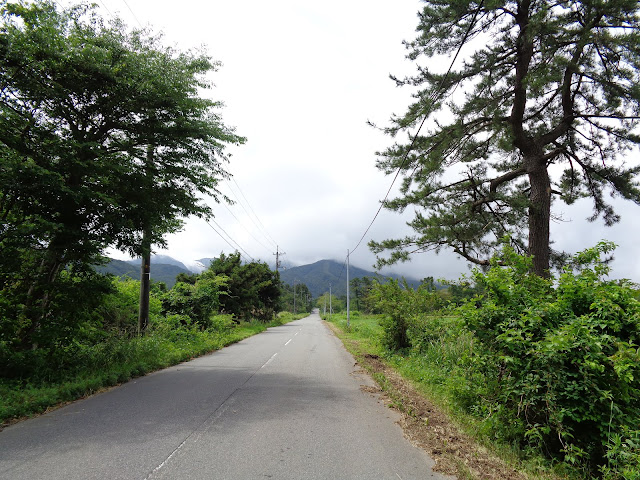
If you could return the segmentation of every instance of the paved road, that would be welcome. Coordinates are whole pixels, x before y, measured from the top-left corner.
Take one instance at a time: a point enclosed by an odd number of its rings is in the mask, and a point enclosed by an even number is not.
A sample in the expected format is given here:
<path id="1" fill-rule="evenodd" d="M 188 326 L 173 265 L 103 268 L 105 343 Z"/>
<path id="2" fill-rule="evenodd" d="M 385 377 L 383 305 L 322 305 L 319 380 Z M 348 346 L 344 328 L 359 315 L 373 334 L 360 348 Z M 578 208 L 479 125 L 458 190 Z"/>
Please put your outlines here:
<path id="1" fill-rule="evenodd" d="M 315 314 L 304 319 L 272 329 L 215 353 L 150 375 L 34 419 L 19 423 L 0 432 L 0 479 L 14 480 L 57 479 L 71 480 L 108 479 L 146 480 L 253 479 L 445 479 L 431 470 L 432 461 L 403 437 L 394 413 L 359 388 L 372 380 L 357 372 L 352 358 Z"/>

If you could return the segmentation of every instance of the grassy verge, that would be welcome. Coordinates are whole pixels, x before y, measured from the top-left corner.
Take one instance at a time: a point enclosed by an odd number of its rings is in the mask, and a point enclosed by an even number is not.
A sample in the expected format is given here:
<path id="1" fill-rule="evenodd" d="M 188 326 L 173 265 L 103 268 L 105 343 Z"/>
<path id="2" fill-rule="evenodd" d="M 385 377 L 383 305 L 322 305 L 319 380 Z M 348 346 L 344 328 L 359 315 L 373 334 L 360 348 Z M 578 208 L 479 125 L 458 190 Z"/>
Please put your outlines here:
<path id="1" fill-rule="evenodd" d="M 142 338 L 115 338 L 93 346 L 78 348 L 74 351 L 74 365 L 38 380 L 28 379 L 17 381 L 0 380 L 0 427 L 22 418 L 41 413 L 65 403 L 84 397 L 154 371 L 174 365 L 214 351 L 264 331 L 270 327 L 277 326 L 308 316 L 304 314 L 281 313 L 272 323 L 255 322 L 241 323 L 236 326 L 222 329 L 201 331 L 195 328 L 183 328 L 167 330 L 157 329 Z"/>
<path id="2" fill-rule="evenodd" d="M 535 479 L 579 478 L 564 471 L 558 471 L 544 459 L 532 452 L 524 453 L 512 446 L 492 437 L 481 420 L 465 412 L 465 395 L 476 390 L 468 384 L 470 380 L 460 365 L 464 363 L 456 360 L 465 355 L 465 350 L 469 348 L 464 337 L 456 337 L 456 341 L 434 343 L 419 353 L 391 354 L 381 344 L 383 330 L 377 317 L 353 314 L 348 328 L 345 315 L 334 315 L 330 318 L 326 317 L 347 348 L 356 358 L 361 365 L 369 371 L 387 397 L 390 404 L 404 414 L 403 427 L 407 436 L 430 453 L 440 463 L 442 471 L 466 479 Z"/>

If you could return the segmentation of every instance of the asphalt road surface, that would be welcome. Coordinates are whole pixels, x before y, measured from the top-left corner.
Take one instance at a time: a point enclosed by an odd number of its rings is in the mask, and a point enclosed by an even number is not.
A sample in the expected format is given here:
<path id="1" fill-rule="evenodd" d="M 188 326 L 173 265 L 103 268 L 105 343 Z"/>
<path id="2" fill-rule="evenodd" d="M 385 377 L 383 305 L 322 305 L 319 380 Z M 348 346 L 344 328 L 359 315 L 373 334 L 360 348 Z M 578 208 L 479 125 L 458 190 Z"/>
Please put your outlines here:
<path id="1" fill-rule="evenodd" d="M 403 436 L 394 412 L 381 404 L 373 395 L 362 391 L 361 385 L 372 385 L 371 380 L 357 369 L 352 358 L 315 313 L 304 319 L 268 331 L 206 356 L 147 376 L 36 418 L 16 424 L 0 432 L 0 479 L 15 480 L 55 479 L 74 480 L 103 479 L 151 480 L 160 479 L 190 480 L 209 479 L 384 479 L 395 480 L 452 478 L 431 472 L 432 462 L 424 452 L 412 446 Z"/>

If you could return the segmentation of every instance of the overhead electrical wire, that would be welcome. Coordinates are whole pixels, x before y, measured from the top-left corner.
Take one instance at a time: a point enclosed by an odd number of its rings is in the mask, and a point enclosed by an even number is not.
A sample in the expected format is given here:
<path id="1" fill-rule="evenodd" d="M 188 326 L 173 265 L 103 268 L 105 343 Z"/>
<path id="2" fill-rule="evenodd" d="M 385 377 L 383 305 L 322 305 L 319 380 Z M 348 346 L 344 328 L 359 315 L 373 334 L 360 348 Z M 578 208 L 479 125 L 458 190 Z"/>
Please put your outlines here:
<path id="1" fill-rule="evenodd" d="M 246 203 L 247 207 L 245 207 L 244 203 L 240 200 L 240 196 L 235 192 L 230 183 L 226 181 L 227 186 L 232 195 L 251 221 L 264 238 L 275 247 L 278 245 L 267 232 L 264 226 L 255 213 L 253 213 L 253 217 L 246 208 L 253 210 L 250 205 L 246 198 L 242 192 L 238 184 L 234 181 L 240 194 Z M 259 221 L 260 225 L 257 225 Z"/>
<path id="2" fill-rule="evenodd" d="M 136 21 L 140 27 L 140 28 L 144 28 L 136 15 L 129 5 L 127 1 L 128 0 L 122 0 L 130 12 L 133 17 Z"/>
<path id="3" fill-rule="evenodd" d="M 245 258 L 245 261 L 255 261 L 239 244 L 232 239 L 222 227 L 213 220 L 212 221 L 226 234 L 229 239 L 226 238 L 207 221 L 206 220 L 207 225 L 223 239 L 232 249 L 237 250 L 241 250 L 244 254 L 243 256 L 241 252 L 241 257 Z M 231 244 L 229 240 L 235 243 L 235 246 Z"/>
<path id="4" fill-rule="evenodd" d="M 242 191 L 242 190 L 236 181 L 232 176 L 232 179 L 246 203 L 249 208 L 253 214 L 255 218 L 262 228 L 264 232 L 264 233 L 273 244 L 277 246 L 277 242 L 273 239 L 260 219 L 255 213 L 255 212 L 251 206 L 251 205 Z"/>
<path id="5" fill-rule="evenodd" d="M 241 222 L 227 205 L 226 203 L 222 202 L 222 204 L 238 223 L 255 241 L 265 249 L 270 252 L 271 248 L 266 246 L 252 234 L 246 226 Z"/>
<path id="6" fill-rule="evenodd" d="M 99 0 L 102 6 L 113 19 L 115 19 L 115 16 L 113 14 L 107 7 L 103 1 L 104 0 Z"/>
<path id="7" fill-rule="evenodd" d="M 211 220 L 216 226 L 219 229 L 228 237 L 230 241 L 236 245 L 239 250 L 240 250 L 248 257 L 254 262 L 254 258 L 250 255 L 248 254 L 246 250 L 241 247 L 238 242 L 233 239 L 215 220 L 211 219 Z"/>
<path id="8" fill-rule="evenodd" d="M 409 147 L 405 153 L 388 190 L 377 211 L 369 225 L 355 247 L 350 252 L 350 254 L 356 251 L 373 225 L 386 202 L 393 187 L 405 165 L 408 157 L 414 147 L 419 134 L 431 112 L 427 110 L 416 132 L 413 137 Z M 430 96 L 431 104 L 433 104 L 449 75 L 459 55 L 469 36 L 485 0 L 481 0 L 466 31 L 461 43 L 458 48 L 446 72 L 437 88 L 433 90 Z M 338 281 L 341 279 L 342 273 L 341 271 Z M 343 269 L 344 272 L 344 264 Z"/>

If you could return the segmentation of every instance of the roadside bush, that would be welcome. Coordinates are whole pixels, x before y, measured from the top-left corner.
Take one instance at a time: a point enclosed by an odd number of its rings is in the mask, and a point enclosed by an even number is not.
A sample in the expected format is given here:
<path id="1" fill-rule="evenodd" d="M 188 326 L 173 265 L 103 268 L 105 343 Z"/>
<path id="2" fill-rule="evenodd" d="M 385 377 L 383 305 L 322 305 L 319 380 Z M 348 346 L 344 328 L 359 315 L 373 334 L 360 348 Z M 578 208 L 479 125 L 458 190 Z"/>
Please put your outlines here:
<path id="1" fill-rule="evenodd" d="M 102 319 L 104 333 L 109 333 L 118 335 L 133 336 L 137 334 L 139 309 L 140 287 L 140 281 L 131 279 L 126 278 L 112 278 L 112 282 L 114 290 L 111 294 L 107 295 L 98 310 Z M 151 322 L 161 314 L 161 305 L 160 296 L 161 294 L 159 285 L 152 282 L 149 303 L 149 314 Z"/>
<path id="2" fill-rule="evenodd" d="M 607 445 L 606 464 L 601 467 L 601 472 L 603 476 L 603 480 L 640 480 L 640 430 L 623 429 L 622 434 L 617 433 L 613 433 Z"/>
<path id="3" fill-rule="evenodd" d="M 602 280 L 609 270 L 600 260 L 600 255 L 608 253 L 615 247 L 611 243 L 604 242 L 573 257 L 573 269 L 565 268 L 555 289 L 552 281 L 531 274 L 531 260 L 506 247 L 500 260 L 504 266 L 499 266 L 496 259 L 487 273 L 474 271 L 474 280 L 485 292 L 478 307 L 477 300 L 469 302 L 461 309 L 463 322 L 483 344 L 477 351 L 476 368 L 482 370 L 489 383 L 489 396 L 482 401 L 493 404 L 486 408 L 498 417 L 496 425 L 515 440 L 538 447 L 549 454 L 594 472 L 611 454 L 607 449 L 615 435 L 629 429 L 637 429 L 640 419 L 640 306 L 634 298 L 631 283 Z"/>
<path id="4" fill-rule="evenodd" d="M 186 282 L 178 282 L 167 292 L 162 297 L 162 309 L 164 314 L 171 314 L 183 316 L 189 318 L 202 329 L 209 328 L 212 324 L 211 316 L 219 311 L 221 305 L 219 297 L 226 295 L 227 277 L 213 275 L 208 271 L 196 277 L 194 283 Z"/>
<path id="5" fill-rule="evenodd" d="M 376 283 L 373 287 L 371 295 L 375 300 L 377 308 L 382 312 L 381 325 L 383 329 L 382 346 L 391 351 L 397 351 L 409 348 L 414 343 L 419 343 L 418 338 L 423 335 L 424 331 L 421 327 L 420 320 L 424 315 L 443 307 L 443 301 L 437 293 L 426 286 L 422 285 L 416 290 L 412 289 L 405 281 L 402 285 L 396 280 L 391 280 L 386 283 Z"/>

